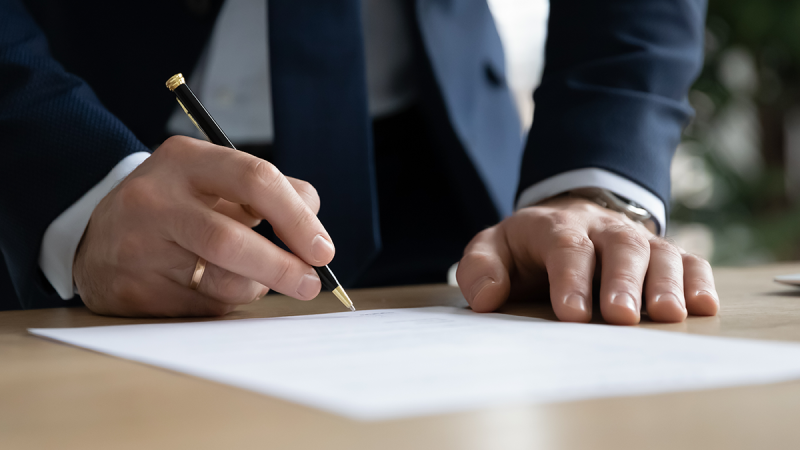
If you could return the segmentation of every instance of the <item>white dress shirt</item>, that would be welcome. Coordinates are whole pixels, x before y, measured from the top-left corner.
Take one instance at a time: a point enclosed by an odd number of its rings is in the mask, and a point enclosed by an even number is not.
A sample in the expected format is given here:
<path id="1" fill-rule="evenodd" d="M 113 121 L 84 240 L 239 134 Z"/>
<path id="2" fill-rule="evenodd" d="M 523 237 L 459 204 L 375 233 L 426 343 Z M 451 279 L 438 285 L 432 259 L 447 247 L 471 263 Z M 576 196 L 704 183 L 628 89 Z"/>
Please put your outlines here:
<path id="1" fill-rule="evenodd" d="M 267 0 L 226 0 L 219 14 L 209 44 L 190 78 L 190 84 L 196 87 L 199 96 L 232 141 L 241 144 L 270 143 L 274 137 L 267 38 Z M 402 9 L 401 0 L 362 0 L 369 107 L 372 118 L 391 114 L 414 102 L 416 96 L 416 87 L 412 76 L 414 59 L 410 24 Z M 130 155 L 118 163 L 105 178 L 53 221 L 44 234 L 40 254 L 39 264 L 44 274 L 62 299 L 71 299 L 74 294 L 72 271 L 75 252 L 94 208 L 109 191 L 150 155 L 143 152 Z M 649 211 L 663 232 L 666 223 L 665 206 L 654 194 L 628 179 L 599 168 L 586 168 L 556 175 L 526 189 L 517 202 L 518 209 L 579 187 L 599 187 L 608 189 L 637 203 Z M 167 125 L 169 133 L 203 137 L 177 106 Z"/>

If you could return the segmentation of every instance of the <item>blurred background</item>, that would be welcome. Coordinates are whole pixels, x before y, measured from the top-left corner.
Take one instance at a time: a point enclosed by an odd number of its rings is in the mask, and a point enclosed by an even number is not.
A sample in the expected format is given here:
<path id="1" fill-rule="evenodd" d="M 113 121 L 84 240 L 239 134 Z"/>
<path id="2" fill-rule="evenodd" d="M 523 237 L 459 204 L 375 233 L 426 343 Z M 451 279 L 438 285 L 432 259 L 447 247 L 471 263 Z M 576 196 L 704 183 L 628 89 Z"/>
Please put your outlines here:
<path id="1" fill-rule="evenodd" d="M 672 165 L 672 192 L 671 217 L 667 235 L 681 246 L 719 265 L 745 265 L 774 261 L 800 259 L 800 0 L 710 0 L 705 39 L 705 66 L 688 97 L 697 114 L 688 127 Z M 530 96 L 541 75 L 548 8 L 548 0 L 488 0 L 505 46 L 509 81 L 525 124 L 530 124 L 534 107 Z"/>

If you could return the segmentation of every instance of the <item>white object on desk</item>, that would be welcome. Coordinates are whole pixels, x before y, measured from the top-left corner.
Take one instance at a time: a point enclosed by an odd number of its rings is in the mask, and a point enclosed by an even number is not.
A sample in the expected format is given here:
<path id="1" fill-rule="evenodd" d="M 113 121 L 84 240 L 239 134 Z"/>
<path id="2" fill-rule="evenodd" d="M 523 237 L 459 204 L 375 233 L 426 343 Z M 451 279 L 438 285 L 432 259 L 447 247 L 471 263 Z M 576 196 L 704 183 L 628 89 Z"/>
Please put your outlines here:
<path id="1" fill-rule="evenodd" d="M 237 386 L 361 420 L 379 420 L 468 410 L 502 404 L 543 403 L 615 396 L 639 395 L 783 381 L 800 377 L 800 344 L 709 337 L 628 327 L 563 323 L 499 314 L 481 314 L 453 307 L 423 308 L 363 311 L 306 316 L 168 324 L 152 324 L 60 329 L 31 329 L 31 333 L 101 352 Z"/>
<path id="2" fill-rule="evenodd" d="M 800 274 L 789 274 L 787 275 L 783 275 L 775 276 L 774 281 L 784 284 L 800 287 Z"/>

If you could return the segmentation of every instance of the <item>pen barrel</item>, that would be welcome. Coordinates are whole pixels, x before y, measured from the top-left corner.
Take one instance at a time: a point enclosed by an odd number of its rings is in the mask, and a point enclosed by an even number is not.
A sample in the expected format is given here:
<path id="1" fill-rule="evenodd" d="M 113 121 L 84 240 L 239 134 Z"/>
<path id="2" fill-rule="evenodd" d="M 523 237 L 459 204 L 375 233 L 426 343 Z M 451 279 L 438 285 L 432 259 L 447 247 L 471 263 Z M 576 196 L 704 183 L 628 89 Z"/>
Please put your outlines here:
<path id="1" fill-rule="evenodd" d="M 186 84 L 179 84 L 173 91 L 185 111 L 195 123 L 195 124 L 206 136 L 210 142 L 217 145 L 234 149 L 236 148 L 200 102 L 191 90 Z"/>
<path id="2" fill-rule="evenodd" d="M 339 282 L 334 275 L 327 265 L 326 266 L 314 267 L 321 281 L 322 289 L 332 291 L 339 286 Z"/>

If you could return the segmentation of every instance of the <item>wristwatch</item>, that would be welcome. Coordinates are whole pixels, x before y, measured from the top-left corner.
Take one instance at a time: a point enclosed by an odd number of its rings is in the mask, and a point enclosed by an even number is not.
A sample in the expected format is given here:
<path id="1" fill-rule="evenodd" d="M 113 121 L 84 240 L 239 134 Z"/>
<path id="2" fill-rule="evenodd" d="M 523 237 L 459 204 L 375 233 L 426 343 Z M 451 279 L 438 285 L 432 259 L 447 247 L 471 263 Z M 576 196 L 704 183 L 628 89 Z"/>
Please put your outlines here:
<path id="1" fill-rule="evenodd" d="M 632 220 L 643 224 L 649 230 L 655 234 L 659 232 L 658 227 L 650 212 L 631 200 L 621 197 L 606 189 L 594 187 L 584 187 L 575 189 L 569 191 L 570 196 L 587 199 L 603 207 L 623 214 Z"/>

